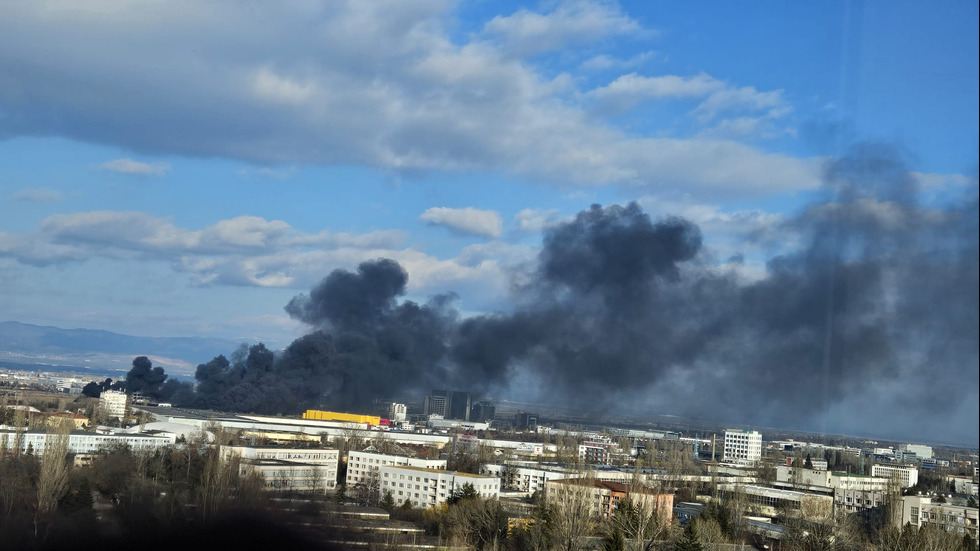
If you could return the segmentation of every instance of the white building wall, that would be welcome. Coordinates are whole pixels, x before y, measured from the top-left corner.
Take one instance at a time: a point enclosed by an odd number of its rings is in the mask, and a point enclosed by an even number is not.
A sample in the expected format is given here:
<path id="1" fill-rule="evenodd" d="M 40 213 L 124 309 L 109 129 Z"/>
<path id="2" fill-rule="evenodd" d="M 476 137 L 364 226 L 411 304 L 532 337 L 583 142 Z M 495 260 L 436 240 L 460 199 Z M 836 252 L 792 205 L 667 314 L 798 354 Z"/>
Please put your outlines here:
<path id="1" fill-rule="evenodd" d="M 920 459 L 933 457 L 933 450 L 931 446 L 915 444 L 900 444 L 900 450 L 904 452 L 908 452 L 913 454 Z"/>
<path id="2" fill-rule="evenodd" d="M 904 467 L 885 465 L 873 465 L 871 473 L 873 477 L 880 477 L 890 479 L 896 476 L 902 488 L 908 488 L 916 485 L 918 481 L 918 469 L 914 467 Z"/>
<path id="3" fill-rule="evenodd" d="M 99 401 L 100 406 L 107 414 L 110 418 L 113 417 L 121 419 L 125 418 L 128 397 L 125 392 L 119 391 L 105 390 L 100 395 Z"/>
<path id="4" fill-rule="evenodd" d="M 905 496 L 902 500 L 902 513 L 899 526 L 910 524 L 917 527 L 929 524 L 936 526 L 945 531 L 960 534 L 968 534 L 976 541 L 978 537 L 978 509 L 969 507 L 938 503 L 933 503 L 929 497 Z"/>
<path id="5" fill-rule="evenodd" d="M 392 403 L 389 408 L 389 419 L 394 422 L 402 422 L 406 421 L 407 417 L 407 408 L 405 404 L 397 403 Z"/>
<path id="6" fill-rule="evenodd" d="M 481 474 L 501 479 L 502 487 L 530 494 L 536 491 L 545 492 L 546 481 L 570 478 L 580 474 L 573 470 L 568 471 L 550 470 L 538 468 L 496 464 L 486 464 L 481 471 Z"/>
<path id="7" fill-rule="evenodd" d="M 730 462 L 744 464 L 753 464 L 761 461 L 762 455 L 762 434 L 756 431 L 730 429 L 725 431 L 723 459 L 726 462 Z"/>
<path id="8" fill-rule="evenodd" d="M 434 459 L 416 458 L 405 456 L 384 454 L 375 452 L 359 451 L 351 451 L 348 455 L 347 473 L 345 483 L 348 488 L 354 488 L 358 483 L 364 482 L 370 477 L 372 472 L 378 473 L 383 466 L 410 466 L 431 469 L 445 469 L 447 463 L 445 459 Z"/>
<path id="9" fill-rule="evenodd" d="M 152 450 L 172 446 L 175 442 L 175 435 L 165 436 L 152 435 L 72 433 L 68 437 L 68 443 L 69 453 L 78 454 L 88 454 L 95 453 L 105 448 L 114 446 L 125 445 L 135 450 Z M 26 452 L 29 447 L 36 454 L 43 454 L 50 438 L 57 438 L 57 435 L 52 435 L 45 432 L 24 432 L 21 436 L 21 451 Z M 2 431 L 0 435 L 0 448 L 12 450 L 18 440 L 15 431 Z"/>
<path id="10" fill-rule="evenodd" d="M 499 498 L 500 482 L 499 478 L 447 471 L 405 466 L 382 466 L 380 470 L 380 496 L 390 493 L 396 504 L 402 504 L 407 498 L 415 508 L 428 508 L 444 504 L 454 491 L 461 489 L 467 484 L 471 484 L 479 496 L 486 498 Z"/>
<path id="11" fill-rule="evenodd" d="M 243 460 L 242 467 L 248 466 L 265 477 L 267 486 L 276 487 L 286 477 L 292 481 L 285 489 L 308 490 L 316 486 L 320 489 L 332 489 L 336 487 L 339 461 L 339 451 L 335 449 L 315 448 L 283 448 L 240 446 L 221 446 L 220 450 L 221 458 L 227 462 L 234 454 Z M 269 475 L 275 475 L 279 482 L 270 480 Z M 289 464 L 285 466 L 276 466 L 277 462 Z M 312 474 L 313 469 L 317 471 L 316 475 Z"/>

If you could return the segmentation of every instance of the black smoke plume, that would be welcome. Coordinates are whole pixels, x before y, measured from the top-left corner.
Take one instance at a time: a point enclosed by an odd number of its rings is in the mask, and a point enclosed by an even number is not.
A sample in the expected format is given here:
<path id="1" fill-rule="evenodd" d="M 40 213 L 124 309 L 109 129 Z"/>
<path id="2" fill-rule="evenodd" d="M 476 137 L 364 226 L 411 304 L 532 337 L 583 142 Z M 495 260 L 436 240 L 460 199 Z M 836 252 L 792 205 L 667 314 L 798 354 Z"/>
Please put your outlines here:
<path id="1" fill-rule="evenodd" d="M 437 296 L 424 305 L 402 299 L 409 276 L 394 260 L 363 262 L 355 272 L 335 270 L 306 295 L 296 296 L 285 308 L 290 315 L 316 328 L 276 356 L 257 346 L 230 362 L 222 357 L 198 367 L 198 396 L 206 404 L 227 409 L 290 412 L 309 406 L 356 408 L 375 398 L 391 398 L 413 391 L 450 387 L 581 406 L 585 410 L 611 409 L 695 414 L 733 423 L 770 423 L 807 429 L 858 430 L 976 441 L 978 382 L 978 207 L 976 183 L 953 205 L 921 205 L 915 177 L 889 148 L 866 145 L 847 157 L 827 163 L 823 199 L 754 237 L 785 252 L 769 260 L 764 274 L 750 283 L 712 260 L 696 224 L 673 216 L 652 217 L 635 204 L 591 208 L 547 230 L 534 272 L 516 290 L 514 311 L 459 320 L 455 295 Z"/>

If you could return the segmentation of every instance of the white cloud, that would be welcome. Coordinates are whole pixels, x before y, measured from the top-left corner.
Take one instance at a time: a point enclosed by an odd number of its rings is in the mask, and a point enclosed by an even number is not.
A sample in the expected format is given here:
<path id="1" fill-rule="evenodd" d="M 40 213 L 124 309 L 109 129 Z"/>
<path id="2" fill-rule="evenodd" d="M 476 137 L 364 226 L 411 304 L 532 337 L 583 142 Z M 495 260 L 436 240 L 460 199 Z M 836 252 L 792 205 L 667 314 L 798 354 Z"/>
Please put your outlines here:
<path id="1" fill-rule="evenodd" d="M 101 169 L 119 173 L 138 175 L 161 176 L 167 173 L 171 168 L 170 164 L 163 162 L 157 162 L 149 163 L 137 161 L 127 158 L 119 158 L 99 165 Z"/>
<path id="2" fill-rule="evenodd" d="M 960 174 L 949 174 L 929 173 L 913 172 L 911 174 L 917 181 L 920 186 L 927 190 L 933 190 L 965 188 L 969 186 L 977 186 L 977 179 Z"/>
<path id="3" fill-rule="evenodd" d="M 461 208 L 433 207 L 423 212 L 419 217 L 420 220 L 428 222 L 432 224 L 445 226 L 457 232 L 468 234 L 495 238 L 501 235 L 503 222 L 501 217 L 496 211 L 476 209 L 471 207 Z"/>
<path id="4" fill-rule="evenodd" d="M 578 0 L 561 2 L 549 13 L 538 13 L 522 8 L 510 16 L 496 16 L 483 27 L 483 37 L 499 41 L 503 50 L 515 55 L 526 56 L 548 51 L 560 50 L 572 45 L 591 42 L 609 36 L 635 35 L 645 32 L 639 24 L 621 11 L 617 5 L 607 2 Z"/>
<path id="5" fill-rule="evenodd" d="M 560 214 L 558 210 L 554 209 L 534 209 L 526 208 L 518 212 L 515 216 L 515 220 L 520 230 L 524 232 L 539 232 L 546 228 L 555 224 L 560 221 Z"/>
<path id="6" fill-rule="evenodd" d="M 63 200 L 63 195 L 60 191 L 42 188 L 35 188 L 33 189 L 24 189 L 16 192 L 11 195 L 11 199 L 22 201 L 40 203 L 51 203 Z"/>
<path id="7" fill-rule="evenodd" d="M 280 221 L 251 216 L 241 216 L 221 221 L 199 230 L 178 227 L 168 219 L 137 212 L 95 211 L 50 216 L 41 223 L 36 231 L 22 234 L 0 232 L 0 262 L 14 262 L 34 266 L 85 262 L 89 260 L 112 261 L 162 262 L 178 274 L 186 275 L 193 286 L 227 286 L 308 288 L 335 269 L 352 269 L 362 262 L 384 257 L 399 261 L 409 273 L 409 292 L 422 296 L 454 290 L 467 294 L 482 308 L 504 300 L 508 289 L 508 267 L 534 254 L 530 248 L 497 242 L 466 247 L 457 258 L 440 259 L 418 250 L 405 247 L 406 236 L 403 232 L 386 230 L 361 234 L 322 232 L 311 234 L 301 232 Z"/>
<path id="8" fill-rule="evenodd" d="M 200 230 L 191 230 L 176 226 L 168 219 L 137 212 L 109 211 L 93 211 L 50 216 L 42 221 L 37 232 L 22 234 L 0 233 L 0 256 L 8 256 L 29 264 L 47 264 L 100 256 L 119 258 L 153 258 L 175 260 L 194 266 L 204 266 L 210 262 L 221 262 L 222 256 L 251 256 L 278 251 L 300 251 L 314 249 L 371 248 L 393 248 L 401 246 L 405 239 L 403 232 L 389 230 L 362 234 L 338 233 L 325 231 L 315 234 L 299 232 L 281 220 L 270 221 L 254 216 L 241 216 L 221 221 Z"/>
<path id="9" fill-rule="evenodd" d="M 587 95 L 604 104 L 614 104 L 621 110 L 632 106 L 641 101 L 671 98 L 698 97 L 706 96 L 725 87 L 724 83 L 704 73 L 691 77 L 685 77 L 674 75 L 668 75 L 652 77 L 642 76 L 635 73 L 630 73 L 619 77 L 606 86 L 592 90 Z"/>
<path id="10" fill-rule="evenodd" d="M 761 92 L 752 87 L 733 87 L 705 73 L 687 77 L 675 75 L 643 76 L 636 73 L 630 73 L 618 77 L 608 85 L 586 92 L 585 97 L 595 103 L 596 109 L 602 112 L 617 115 L 621 114 L 644 102 L 671 99 L 700 99 L 699 104 L 689 113 L 704 125 L 726 114 L 734 114 L 733 118 L 726 118 L 698 135 L 718 139 L 739 138 L 748 135 L 759 134 L 768 122 L 787 116 L 793 110 L 784 100 L 782 90 Z"/>
<path id="11" fill-rule="evenodd" d="M 727 87 L 715 91 L 694 110 L 693 114 L 702 122 L 706 122 L 717 117 L 722 112 L 734 110 L 763 111 L 773 118 L 778 118 L 786 115 L 790 110 L 783 99 L 781 90 L 762 92 L 758 91 L 753 87 L 748 86 L 737 88 Z"/>
<path id="12" fill-rule="evenodd" d="M 480 33 L 462 41 L 451 36 L 452 3 L 440 0 L 326 4 L 295 2 L 244 6 L 234 1 L 157 3 L 149 7 L 126 3 L 77 7 L 40 0 L 10 5 L 0 23 L 0 48 L 19 63 L 6 66 L 0 89 L 0 109 L 19 113 L 16 134 L 65 137 L 157 154 L 233 158 L 258 166 L 353 165 L 388 171 L 476 170 L 498 171 L 569 187 L 640 184 L 710 194 L 726 188 L 745 194 L 745 179 L 756 182 L 755 191 L 791 191 L 815 186 L 817 173 L 810 163 L 720 139 L 627 133 L 582 106 L 576 75 L 546 75 L 524 56 L 556 48 L 570 54 L 579 45 L 594 58 L 604 38 L 643 35 L 642 27 L 613 4 L 598 2 L 561 2 L 546 12 L 521 11 L 489 21 Z M 685 77 L 624 77 L 592 93 L 628 105 L 648 95 L 692 94 L 701 86 L 724 94 L 715 97 L 703 91 L 696 114 L 714 122 L 735 110 L 778 112 L 780 94 L 721 84 L 705 74 Z M 116 158 L 102 168 L 133 174 L 160 175 L 170 170 L 167 164 Z M 170 47 L 172 36 L 181 36 L 181 48 Z"/>
<path id="13" fill-rule="evenodd" d="M 627 59 L 621 59 L 605 54 L 600 54 L 592 57 L 584 61 L 581 65 L 583 69 L 591 71 L 599 71 L 613 69 L 625 70 L 643 65 L 654 59 L 658 53 L 651 51 L 646 51 L 635 55 Z"/>

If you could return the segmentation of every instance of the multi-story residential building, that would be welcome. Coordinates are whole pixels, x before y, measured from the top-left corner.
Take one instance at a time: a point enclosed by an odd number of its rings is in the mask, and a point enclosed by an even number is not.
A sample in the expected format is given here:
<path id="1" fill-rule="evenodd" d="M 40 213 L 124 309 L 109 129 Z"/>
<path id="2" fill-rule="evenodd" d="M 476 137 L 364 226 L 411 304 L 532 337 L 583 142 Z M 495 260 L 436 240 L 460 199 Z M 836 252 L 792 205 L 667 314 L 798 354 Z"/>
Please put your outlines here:
<path id="1" fill-rule="evenodd" d="M 348 454 L 347 473 L 345 483 L 348 488 L 354 488 L 359 483 L 365 483 L 380 480 L 380 469 L 384 466 L 410 466 L 431 469 L 445 469 L 447 463 L 445 459 L 432 459 L 379 453 L 374 451 L 352 451 Z"/>
<path id="2" fill-rule="evenodd" d="M 312 463 L 271 459 L 242 459 L 239 465 L 239 474 L 245 475 L 252 473 L 260 475 L 263 479 L 266 488 L 274 491 L 323 492 L 329 491 L 336 487 L 336 468 L 320 463 Z"/>
<path id="3" fill-rule="evenodd" d="M 834 500 L 837 510 L 849 513 L 876 510 L 886 505 L 889 497 L 889 491 L 885 489 L 870 490 L 838 488 L 834 490 Z"/>
<path id="4" fill-rule="evenodd" d="M 762 437 L 760 432 L 745 430 L 729 429 L 725 431 L 723 461 L 728 462 L 742 464 L 753 464 L 761 461 L 762 451 Z"/>
<path id="5" fill-rule="evenodd" d="M 795 489 L 831 493 L 837 489 L 868 491 L 882 491 L 887 489 L 891 478 L 858 475 L 841 472 L 802 468 L 778 465 L 776 469 L 776 477 L 775 486 L 784 487 L 791 487 Z"/>
<path id="6" fill-rule="evenodd" d="M 588 441 L 578 445 L 578 458 L 586 463 L 593 464 L 607 465 L 610 464 L 611 451 L 617 446 L 610 442 L 592 442 Z"/>
<path id="7" fill-rule="evenodd" d="M 432 395 L 426 396 L 424 402 L 424 414 L 427 418 L 431 416 L 435 416 L 444 418 L 449 415 L 450 396 L 447 391 L 434 391 Z"/>
<path id="8" fill-rule="evenodd" d="M 544 492 L 546 481 L 555 480 L 577 476 L 574 470 L 558 467 L 548 468 L 525 465 L 503 464 L 487 464 L 482 467 L 480 474 L 487 476 L 493 476 L 501 479 L 502 488 L 531 494 L 537 491 Z"/>
<path id="9" fill-rule="evenodd" d="M 397 466 L 387 465 L 380 468 L 380 496 L 390 494 L 395 503 L 404 503 L 407 499 L 415 508 L 427 508 L 442 505 L 457 491 L 461 491 L 467 484 L 471 485 L 478 495 L 485 498 L 499 498 L 500 482 L 499 478 L 450 471 L 409 466 Z"/>
<path id="10" fill-rule="evenodd" d="M 966 476 L 951 475 L 948 478 L 956 494 L 963 494 L 977 496 L 978 494 L 978 484 L 974 482 L 972 477 Z"/>
<path id="11" fill-rule="evenodd" d="M 873 465 L 871 473 L 873 477 L 881 477 L 890 479 L 895 478 L 899 483 L 902 488 L 908 488 L 914 486 L 918 483 L 918 471 L 917 467 L 907 466 L 877 465 Z"/>
<path id="12" fill-rule="evenodd" d="M 902 513 L 900 518 L 896 518 L 899 527 L 909 524 L 919 527 L 926 525 L 934 525 L 948 532 L 960 534 L 969 534 L 975 542 L 978 538 L 978 508 L 944 503 L 933 503 L 930 497 L 906 496 L 902 498 Z"/>
<path id="13" fill-rule="evenodd" d="M 128 402 L 128 397 L 125 392 L 121 391 L 106 390 L 101 393 L 99 399 L 99 406 L 106 414 L 110 418 L 124 419 L 126 415 Z"/>
<path id="14" fill-rule="evenodd" d="M 552 501 L 563 501 L 580 499 L 589 504 L 592 516 L 598 519 L 609 519 L 621 501 L 628 498 L 639 507 L 648 509 L 662 516 L 664 522 L 669 523 L 673 514 L 673 494 L 656 492 L 651 489 L 643 487 L 633 487 L 617 482 L 578 478 L 548 480 L 545 485 L 547 500 Z"/>
<path id="15" fill-rule="evenodd" d="M 339 458 L 339 451 L 335 449 L 313 448 L 287 448 L 240 446 L 221 446 L 220 451 L 222 460 L 228 460 L 234 455 L 241 459 L 240 469 L 242 473 L 255 472 L 263 476 L 267 487 L 278 490 L 327 491 L 336 487 Z"/>
<path id="16" fill-rule="evenodd" d="M 399 423 L 405 422 L 407 419 L 407 408 L 406 404 L 398 403 L 391 403 L 389 407 L 389 418 L 392 422 Z"/>
<path id="17" fill-rule="evenodd" d="M 68 441 L 68 452 L 74 454 L 91 454 L 113 446 L 127 446 L 134 450 L 151 450 L 163 448 L 174 445 L 177 438 L 172 434 L 102 434 L 82 432 L 73 432 L 67 435 Z M 32 431 L 21 432 L 2 430 L 0 434 L 0 449 L 13 449 L 18 446 L 23 453 L 30 449 L 36 454 L 43 454 L 48 444 L 60 436 L 56 434 L 50 434 L 46 432 Z"/>
<path id="18" fill-rule="evenodd" d="M 720 498 L 725 499 L 744 499 L 752 513 L 768 516 L 774 516 L 780 513 L 787 513 L 809 520 L 818 520 L 830 518 L 833 511 L 833 496 L 816 494 L 751 485 L 721 484 L 718 488 Z"/>

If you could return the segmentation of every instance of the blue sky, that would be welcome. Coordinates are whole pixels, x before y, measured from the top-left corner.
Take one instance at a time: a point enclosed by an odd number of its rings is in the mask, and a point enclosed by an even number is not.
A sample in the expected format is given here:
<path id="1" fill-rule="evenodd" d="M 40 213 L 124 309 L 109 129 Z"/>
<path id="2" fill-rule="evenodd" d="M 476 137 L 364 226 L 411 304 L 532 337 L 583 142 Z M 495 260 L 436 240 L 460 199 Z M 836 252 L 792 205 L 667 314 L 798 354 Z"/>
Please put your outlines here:
<path id="1" fill-rule="evenodd" d="M 654 217 L 677 213 L 699 224 L 718 263 L 736 253 L 745 254 L 744 277 L 760 277 L 770 251 L 745 237 L 798 210 L 819 188 L 822 162 L 860 140 L 886 141 L 903 148 L 926 189 L 941 200 L 975 190 L 978 161 L 978 8 L 976 2 L 669 3 L 665 2 L 274 2 L 0 2 L 0 190 L 0 318 L 36 324 L 95 328 L 140 335 L 251 337 L 282 347 L 306 329 L 286 315 L 282 306 L 333 270 L 383 256 L 398 259 L 409 272 L 412 299 L 448 291 L 459 292 L 464 313 L 507 311 L 511 273 L 535 258 L 543 229 L 593 204 L 638 202 Z"/>

